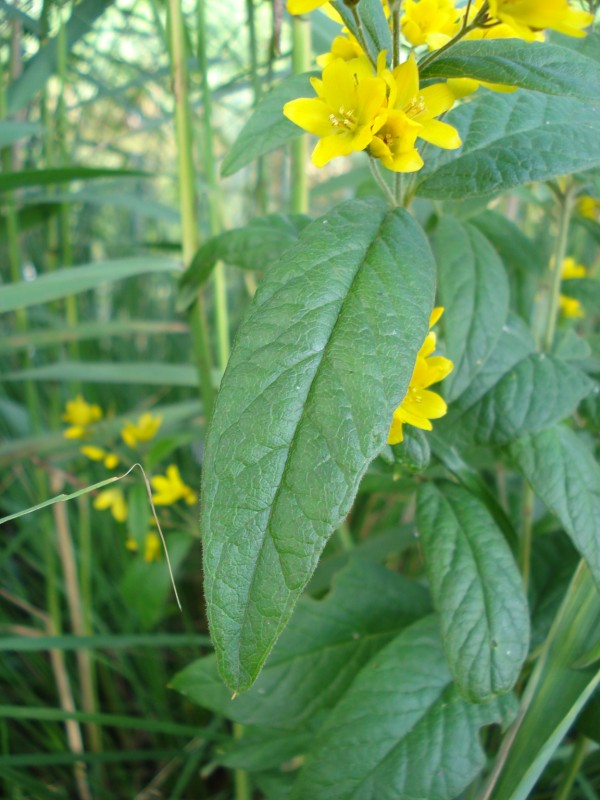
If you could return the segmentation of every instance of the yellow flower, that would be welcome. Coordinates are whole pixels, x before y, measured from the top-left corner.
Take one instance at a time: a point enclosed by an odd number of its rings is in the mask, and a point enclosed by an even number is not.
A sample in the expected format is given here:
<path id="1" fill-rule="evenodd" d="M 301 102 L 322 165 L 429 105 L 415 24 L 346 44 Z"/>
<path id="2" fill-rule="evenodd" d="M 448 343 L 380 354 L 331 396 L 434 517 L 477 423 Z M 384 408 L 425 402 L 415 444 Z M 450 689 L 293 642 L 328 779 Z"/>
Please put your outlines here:
<path id="1" fill-rule="evenodd" d="M 390 111 L 387 120 L 372 141 L 369 147 L 369 151 L 372 156 L 381 160 L 382 165 L 388 169 L 398 172 L 413 172 L 419 170 L 423 165 L 423 161 L 415 147 L 415 142 L 421 126 L 410 119 L 401 111 Z"/>
<path id="2" fill-rule="evenodd" d="M 424 430 L 432 430 L 431 419 L 436 419 L 446 415 L 447 405 L 440 395 L 427 389 L 428 387 L 444 379 L 453 370 L 453 362 L 443 356 L 432 356 L 436 346 L 436 334 L 430 331 L 418 354 L 407 394 L 394 413 L 388 439 L 388 444 L 397 444 L 403 440 L 402 424 L 409 424 Z M 443 308 L 435 307 L 430 318 L 430 328 L 434 326 L 443 313 Z"/>
<path id="3" fill-rule="evenodd" d="M 584 195 L 579 198 L 577 205 L 577 209 L 581 215 L 589 219 L 594 220 L 596 219 L 600 210 L 600 200 L 589 195 Z"/>
<path id="4" fill-rule="evenodd" d="M 312 78 L 311 82 L 318 98 L 304 98 L 291 101 L 285 104 L 283 114 L 300 127 L 320 137 L 312 155 L 312 162 L 320 168 L 334 158 L 366 149 L 386 120 L 387 91 L 386 82 L 382 77 L 375 76 L 366 56 L 345 61 L 337 58 L 324 68 L 321 79 Z"/>
<path id="5" fill-rule="evenodd" d="M 161 541 L 158 535 L 153 532 L 149 532 L 146 536 L 145 541 L 144 556 L 144 560 L 149 563 L 160 560 L 161 552 Z"/>
<path id="6" fill-rule="evenodd" d="M 63 420 L 72 425 L 64 431 L 65 438 L 72 439 L 78 439 L 82 438 L 86 435 L 88 426 L 101 419 L 102 413 L 100 406 L 93 404 L 88 404 L 84 399 L 82 395 L 77 395 L 75 399 L 67 402 L 65 407 L 65 411 L 62 416 Z"/>
<path id="7" fill-rule="evenodd" d="M 329 0 L 287 0 L 286 8 L 291 15 L 298 15 L 305 14 L 317 8 L 326 4 Z"/>
<path id="8" fill-rule="evenodd" d="M 100 492 L 96 497 L 93 504 L 94 508 L 98 510 L 110 510 L 114 519 L 119 522 L 123 522 L 127 519 L 128 507 L 123 492 L 117 488 L 112 488 Z"/>
<path id="9" fill-rule="evenodd" d="M 580 302 L 578 299 L 561 294 L 559 300 L 560 313 L 566 318 L 576 319 L 585 317 L 585 312 L 582 307 Z"/>
<path id="10" fill-rule="evenodd" d="M 455 95 L 446 83 L 439 83 L 420 89 L 418 67 L 413 53 L 408 60 L 396 67 L 388 80 L 390 87 L 390 107 L 402 111 L 408 119 L 420 125 L 416 136 L 441 148 L 454 149 L 460 147 L 462 143 L 458 133 L 454 127 L 435 118 L 449 110 L 455 102 Z"/>
<path id="11" fill-rule="evenodd" d="M 579 37 L 585 36 L 584 29 L 592 23 L 593 15 L 580 9 L 573 8 L 567 0 L 489 0 L 489 10 L 492 17 L 510 25 L 524 39 L 533 40 L 537 32 L 544 29 L 552 29 L 567 35 Z"/>
<path id="12" fill-rule="evenodd" d="M 167 467 L 165 476 L 158 475 L 151 478 L 151 484 L 156 493 L 153 497 L 154 505 L 170 505 L 182 499 L 189 505 L 194 505 L 197 501 L 197 494 L 182 481 L 177 465 L 171 465 Z"/>
<path id="13" fill-rule="evenodd" d="M 577 263 L 573 257 L 568 257 L 563 260 L 561 274 L 562 280 L 573 279 L 580 279 L 586 277 L 587 273 L 586 267 Z"/>
<path id="14" fill-rule="evenodd" d="M 445 44 L 458 32 L 460 25 L 460 12 L 455 8 L 453 0 L 405 0 L 404 7 L 404 13 L 401 24 L 403 34 L 410 43 L 415 46 L 427 44 L 430 49 L 437 49 Z"/>
<path id="15" fill-rule="evenodd" d="M 127 549 L 132 552 L 137 552 L 139 548 L 137 543 L 135 539 L 134 539 L 130 537 L 126 540 L 125 545 L 126 549 Z"/>
<path id="16" fill-rule="evenodd" d="M 108 469 L 113 469 L 117 467 L 120 462 L 119 458 L 116 454 L 108 452 L 97 446 L 90 445 L 80 448 L 80 452 L 91 460 L 96 461 L 104 461 L 104 466 Z"/>
<path id="17" fill-rule="evenodd" d="M 121 435 L 123 440 L 129 447 L 134 448 L 141 442 L 145 442 L 151 440 L 156 434 L 162 423 L 162 416 L 155 416 L 148 412 L 139 417 L 137 424 L 131 423 L 127 423 L 122 430 Z"/>
<path id="18" fill-rule="evenodd" d="M 346 36 L 336 36 L 333 41 L 330 51 L 319 56 L 316 59 L 319 66 L 323 68 L 333 61 L 339 58 L 345 61 L 349 61 L 364 55 L 361 46 L 353 35 L 348 31 Z"/>

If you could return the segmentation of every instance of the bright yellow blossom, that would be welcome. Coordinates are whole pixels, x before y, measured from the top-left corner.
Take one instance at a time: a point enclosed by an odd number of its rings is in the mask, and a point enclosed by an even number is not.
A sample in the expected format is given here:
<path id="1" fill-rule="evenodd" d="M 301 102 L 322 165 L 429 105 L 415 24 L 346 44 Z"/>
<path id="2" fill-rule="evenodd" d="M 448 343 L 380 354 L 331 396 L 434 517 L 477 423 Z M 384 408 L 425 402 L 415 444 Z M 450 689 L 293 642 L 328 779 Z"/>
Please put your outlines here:
<path id="1" fill-rule="evenodd" d="M 573 257 L 566 257 L 563 261 L 561 275 L 563 280 L 584 278 L 587 274 L 587 270 L 585 266 L 577 263 Z"/>
<path id="2" fill-rule="evenodd" d="M 298 15 L 305 14 L 317 8 L 326 4 L 329 0 L 287 0 L 286 8 L 291 15 Z"/>
<path id="3" fill-rule="evenodd" d="M 191 488 L 183 482 L 177 466 L 173 464 L 167 467 L 165 476 L 158 475 L 151 478 L 151 484 L 156 493 L 153 497 L 154 505 L 170 505 L 182 499 L 189 505 L 194 505 L 197 501 L 197 495 Z"/>
<path id="4" fill-rule="evenodd" d="M 385 123 L 373 139 L 369 147 L 369 151 L 372 156 L 379 159 L 384 167 L 393 171 L 405 173 L 417 171 L 423 166 L 423 161 L 415 147 L 415 142 L 421 126 L 407 117 L 402 111 L 396 111 L 392 110 L 389 114 Z"/>
<path id="5" fill-rule="evenodd" d="M 455 102 L 455 95 L 446 83 L 438 83 L 421 89 L 419 83 L 419 73 L 415 57 L 412 53 L 408 60 L 395 68 L 391 74 L 389 105 L 393 108 L 402 111 L 408 119 L 419 124 L 417 137 L 444 149 L 455 149 L 461 146 L 461 140 L 458 133 L 454 127 L 435 118 L 449 110 Z"/>
<path id="6" fill-rule="evenodd" d="M 407 394 L 394 413 L 388 439 L 388 444 L 396 444 L 403 441 L 402 424 L 408 424 L 424 430 L 432 430 L 431 419 L 436 419 L 444 416 L 447 410 L 447 405 L 440 395 L 427 389 L 428 387 L 444 379 L 453 370 L 453 362 L 444 357 L 432 355 L 436 346 L 436 334 L 430 330 L 418 354 Z M 430 318 L 430 329 L 434 326 L 443 313 L 443 308 L 435 307 Z"/>
<path id="7" fill-rule="evenodd" d="M 96 497 L 93 504 L 94 508 L 98 510 L 110 510 L 114 519 L 119 522 L 123 522 L 127 519 L 128 509 L 124 495 L 121 489 L 117 488 L 111 488 L 100 492 Z"/>
<path id="8" fill-rule="evenodd" d="M 149 532 L 146 536 L 145 540 L 144 555 L 144 560 L 149 563 L 160 560 L 161 550 L 161 541 L 158 535 L 153 532 Z"/>
<path id="9" fill-rule="evenodd" d="M 80 452 L 91 460 L 96 461 L 104 461 L 104 466 L 108 469 L 114 469 L 119 465 L 120 461 L 119 457 L 114 453 L 110 453 L 99 447 L 91 445 L 80 448 Z"/>
<path id="10" fill-rule="evenodd" d="M 80 439 L 85 437 L 88 427 L 102 418 L 102 412 L 101 407 L 95 404 L 90 404 L 85 401 L 82 395 L 77 395 L 75 399 L 67 402 L 62 418 L 66 422 L 70 423 L 71 427 L 67 428 L 64 432 L 65 438 L 72 439 Z"/>
<path id="11" fill-rule="evenodd" d="M 489 0 L 489 12 L 492 17 L 508 24 L 517 31 L 519 36 L 530 41 L 534 39 L 537 32 L 546 29 L 552 29 L 567 35 L 579 37 L 585 36 L 585 29 L 593 22 L 593 14 L 579 9 L 573 8 L 567 0 Z"/>
<path id="12" fill-rule="evenodd" d="M 134 448 L 141 442 L 145 442 L 151 440 L 156 434 L 162 423 L 162 416 L 155 416 L 148 412 L 141 415 L 138 420 L 137 424 L 131 423 L 126 424 L 121 433 L 122 439 L 129 447 Z"/>
<path id="13" fill-rule="evenodd" d="M 283 112 L 286 117 L 303 129 L 320 137 L 312 155 L 312 162 L 320 168 L 334 158 L 367 149 L 377 131 L 385 124 L 387 113 L 387 88 L 385 79 L 375 75 L 366 56 L 346 61 L 337 58 L 324 68 L 321 79 L 312 78 L 311 82 L 318 96 L 310 99 L 304 98 L 291 101 L 284 105 Z"/>
<path id="14" fill-rule="evenodd" d="M 582 195 L 577 202 L 577 211 L 583 216 L 594 221 L 597 218 L 600 211 L 600 200 L 589 195 Z"/>
<path id="15" fill-rule="evenodd" d="M 458 31 L 460 27 L 460 12 L 455 8 L 453 0 L 406 0 L 403 6 L 404 12 L 401 24 L 403 34 L 410 43 L 415 46 L 427 44 L 430 49 L 437 49 L 447 43 Z"/>
<path id="16" fill-rule="evenodd" d="M 364 54 L 360 45 L 354 36 L 349 31 L 344 35 L 336 36 L 332 43 L 330 51 L 317 57 L 317 63 L 322 69 L 330 63 L 338 58 L 347 61 L 363 56 Z"/>

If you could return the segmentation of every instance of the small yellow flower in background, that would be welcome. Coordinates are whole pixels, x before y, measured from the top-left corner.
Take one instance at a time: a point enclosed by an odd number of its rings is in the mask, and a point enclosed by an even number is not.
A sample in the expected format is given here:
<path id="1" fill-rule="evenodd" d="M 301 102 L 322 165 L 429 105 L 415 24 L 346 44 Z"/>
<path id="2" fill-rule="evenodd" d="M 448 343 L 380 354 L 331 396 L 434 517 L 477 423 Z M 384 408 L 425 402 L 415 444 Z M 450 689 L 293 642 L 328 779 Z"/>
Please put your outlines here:
<path id="1" fill-rule="evenodd" d="M 311 82 L 318 98 L 301 98 L 284 104 L 283 112 L 286 117 L 303 129 L 320 137 L 312 155 L 312 160 L 316 167 L 322 167 L 334 158 L 366 149 L 377 132 L 386 121 L 387 87 L 384 78 L 375 75 L 366 56 L 348 60 L 338 59 L 331 62 L 324 68 L 321 79 L 312 78 Z"/>
<path id="2" fill-rule="evenodd" d="M 408 424 L 424 430 L 432 430 L 431 419 L 436 419 L 446 415 L 447 405 L 440 395 L 429 390 L 428 387 L 442 380 L 449 375 L 454 366 L 451 360 L 445 357 L 432 355 L 436 346 L 436 334 L 430 330 L 418 354 L 407 394 L 394 413 L 393 419 L 388 437 L 388 444 L 396 444 L 403 441 L 403 424 Z M 430 329 L 434 326 L 440 318 L 443 312 L 443 308 L 435 307 L 430 318 Z"/>
<path id="3" fill-rule="evenodd" d="M 322 69 L 330 63 L 338 58 L 347 61 L 363 56 L 364 54 L 360 45 L 354 36 L 348 31 L 346 35 L 335 36 L 330 51 L 317 57 L 317 63 Z"/>
<path id="4" fill-rule="evenodd" d="M 125 545 L 126 549 L 132 552 L 136 552 L 140 549 L 136 540 L 130 537 L 126 540 Z"/>
<path id="5" fill-rule="evenodd" d="M 151 478 L 151 484 L 156 493 L 153 497 L 154 505 L 170 505 L 182 499 L 189 505 L 194 505 L 197 501 L 197 494 L 187 485 L 183 482 L 177 466 L 173 464 L 167 467 L 165 476 L 158 475 Z"/>
<path id="6" fill-rule="evenodd" d="M 127 423 L 122 430 L 121 435 L 123 440 L 128 447 L 135 448 L 139 443 L 149 441 L 155 436 L 162 423 L 163 418 L 147 412 L 139 417 L 137 424 L 131 423 Z"/>
<path id="7" fill-rule="evenodd" d="M 94 508 L 98 510 L 110 510 L 114 519 L 119 522 L 123 522 L 127 519 L 128 509 L 124 495 L 121 489 L 115 488 L 110 488 L 99 493 L 96 497 L 93 504 Z"/>
<path id="8" fill-rule="evenodd" d="M 401 24 L 403 34 L 410 43 L 415 46 L 427 44 L 430 49 L 438 49 L 449 41 L 458 31 L 460 27 L 460 12 L 455 8 L 453 0 L 406 0 L 403 7 L 404 11 Z"/>
<path id="9" fill-rule="evenodd" d="M 489 0 L 489 12 L 491 16 L 511 26 L 521 38 L 532 41 L 540 30 L 551 29 L 566 35 L 581 37 L 586 35 L 585 29 L 593 22 L 593 14 L 579 9 L 573 8 L 567 0 Z"/>
<path id="10" fill-rule="evenodd" d="M 144 555 L 144 560 L 149 563 L 160 560 L 161 554 L 161 541 L 158 535 L 153 532 L 149 532 L 146 536 L 145 540 Z"/>
<path id="11" fill-rule="evenodd" d="M 99 405 L 87 403 L 82 395 L 77 395 L 74 400 L 67 401 L 64 412 L 62 416 L 63 421 L 70 423 L 71 427 L 67 428 L 64 433 L 65 438 L 72 439 L 77 439 L 84 438 L 87 432 L 88 427 L 102 418 L 102 411 Z"/>
<path id="12" fill-rule="evenodd" d="M 559 300 L 560 313 L 566 318 L 577 319 L 585 318 L 585 312 L 579 300 L 575 298 L 561 294 Z M 563 260 L 561 274 L 562 280 L 579 279 L 586 277 L 587 273 L 586 267 L 577 263 L 573 257 L 568 257 Z"/>
<path id="13" fill-rule="evenodd" d="M 589 195 L 582 195 L 577 202 L 577 209 L 581 215 L 589 219 L 594 220 L 597 218 L 600 211 L 600 200 Z"/>
<path id="14" fill-rule="evenodd" d="M 309 12 L 327 4 L 329 0 L 287 0 L 286 8 L 289 13 L 293 15 L 299 15 L 309 13 Z"/>
<path id="15" fill-rule="evenodd" d="M 97 446 L 90 445 L 79 448 L 81 453 L 91 460 L 96 461 L 104 461 L 104 466 L 108 469 L 114 469 L 119 465 L 120 461 L 119 457 L 116 454 L 108 452 Z"/>

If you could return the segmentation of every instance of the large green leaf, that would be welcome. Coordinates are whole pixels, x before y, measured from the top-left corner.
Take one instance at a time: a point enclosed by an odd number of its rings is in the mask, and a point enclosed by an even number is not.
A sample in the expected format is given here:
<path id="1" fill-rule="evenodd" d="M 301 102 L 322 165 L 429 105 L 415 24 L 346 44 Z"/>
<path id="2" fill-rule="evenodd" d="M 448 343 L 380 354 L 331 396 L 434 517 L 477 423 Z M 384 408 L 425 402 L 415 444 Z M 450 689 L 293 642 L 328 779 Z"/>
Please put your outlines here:
<path id="1" fill-rule="evenodd" d="M 418 195 L 440 199 L 459 199 L 489 195 L 533 181 L 541 181 L 600 165 L 600 105 L 569 98 L 547 96 L 524 90 L 511 94 L 501 94 L 485 91 L 448 114 L 446 121 L 457 128 L 464 143 L 459 151 L 444 151 L 429 147 L 424 152 L 425 167 L 418 175 Z"/>
<path id="2" fill-rule="evenodd" d="M 488 704 L 473 705 L 464 700 L 451 680 L 434 618 L 427 618 L 409 627 L 382 650 L 359 674 L 349 690 L 329 716 L 314 745 L 300 774 L 292 796 L 296 800 L 395 800 L 401 799 L 454 800 L 486 764 L 479 740 L 479 727 L 501 720 L 502 707 L 497 699 Z"/>
<path id="3" fill-rule="evenodd" d="M 570 96 L 585 100 L 600 101 L 600 64 L 595 60 L 558 45 L 525 42 L 517 39 L 490 39 L 477 41 L 462 41 L 441 55 L 422 71 L 422 77 L 453 78 L 467 77 L 491 83 L 499 83 L 554 95 Z"/>
<path id="4" fill-rule="evenodd" d="M 0 313 L 51 301 L 92 289 L 102 284 L 144 274 L 180 271 L 181 263 L 169 257 L 144 256 L 95 263 L 59 270 L 42 275 L 34 280 L 5 285 L 0 293 Z"/>
<path id="5" fill-rule="evenodd" d="M 488 785 L 479 796 L 482 800 L 524 800 L 531 797 L 531 790 L 579 713 L 600 683 L 600 671 L 598 665 L 582 668 L 577 666 L 578 661 L 600 637 L 600 597 L 587 569 L 583 563 L 575 576 L 558 614 L 524 693 L 517 722 L 504 739 Z"/>
<path id="6" fill-rule="evenodd" d="M 528 436 L 511 443 L 509 453 L 514 463 L 531 485 L 534 491 L 560 520 L 578 550 L 586 561 L 596 581 L 600 587 L 600 467 L 586 443 L 573 431 L 563 427 L 557 427 L 543 432 Z"/>
<path id="7" fill-rule="evenodd" d="M 434 262 L 422 230 L 404 210 L 388 210 L 383 202 L 372 200 L 346 202 L 305 228 L 296 244 L 269 270 L 239 331 L 217 400 L 205 454 L 201 526 L 203 530 L 207 608 L 222 675 L 233 689 L 242 690 L 252 684 L 316 565 L 328 537 L 346 516 L 367 466 L 385 444 L 394 409 L 406 393 L 416 357 L 426 333 L 434 289 Z"/>
<path id="8" fill-rule="evenodd" d="M 435 607 L 439 614 L 445 653 L 453 677 L 464 696 L 474 702 L 486 702 L 496 695 L 509 691 L 516 683 L 528 651 L 529 637 L 529 617 L 526 598 L 518 569 L 504 536 L 485 506 L 464 488 L 444 481 L 438 485 L 425 484 L 419 489 L 417 519 L 429 581 Z"/>
<path id="9" fill-rule="evenodd" d="M 171 685 L 196 703 L 244 724 L 288 728 L 294 728 L 323 709 L 331 709 L 344 693 L 361 667 L 402 629 L 430 611 L 429 595 L 424 588 L 382 567 L 356 558 L 338 574 L 330 594 L 322 602 L 305 597 L 300 600 L 288 626 L 275 646 L 260 676 L 250 690 L 234 700 L 219 676 L 215 657 L 211 655 L 195 661 L 175 676 Z"/>
<path id="10" fill-rule="evenodd" d="M 482 444 L 490 443 L 502 444 L 526 434 L 543 430 L 571 415 L 593 386 L 591 380 L 573 363 L 551 355 L 535 352 L 533 342 L 523 324 L 513 316 L 505 326 L 494 351 L 468 388 L 452 405 L 446 418 L 439 423 L 439 428 L 451 442 L 472 441 Z"/>
<path id="11" fill-rule="evenodd" d="M 309 80 L 311 73 L 286 78 L 279 83 L 263 97 L 239 134 L 222 163 L 221 174 L 225 177 L 232 175 L 259 157 L 287 143 L 303 134 L 302 130 L 283 115 L 282 108 L 285 103 L 296 98 L 314 96 L 314 91 Z"/>
<path id="12" fill-rule="evenodd" d="M 300 232 L 311 219 L 305 215 L 297 214 L 286 215 L 280 214 L 271 214 L 252 221 L 245 227 L 229 230 L 207 240 L 199 249 L 181 279 L 178 306 L 182 309 L 187 308 L 195 298 L 197 290 L 209 276 L 218 260 L 246 269 L 262 271 L 272 263 L 277 260 L 283 251 L 297 240 Z"/>
<path id="13" fill-rule="evenodd" d="M 445 307 L 444 323 L 446 354 L 454 363 L 454 369 L 444 385 L 446 399 L 451 401 L 460 395 L 471 382 L 489 356 L 499 337 L 508 313 L 509 295 L 508 280 L 502 263 L 493 248 L 483 235 L 473 226 L 450 217 L 443 217 L 436 227 L 433 238 L 434 250 L 438 266 L 439 293 L 441 304 Z"/>

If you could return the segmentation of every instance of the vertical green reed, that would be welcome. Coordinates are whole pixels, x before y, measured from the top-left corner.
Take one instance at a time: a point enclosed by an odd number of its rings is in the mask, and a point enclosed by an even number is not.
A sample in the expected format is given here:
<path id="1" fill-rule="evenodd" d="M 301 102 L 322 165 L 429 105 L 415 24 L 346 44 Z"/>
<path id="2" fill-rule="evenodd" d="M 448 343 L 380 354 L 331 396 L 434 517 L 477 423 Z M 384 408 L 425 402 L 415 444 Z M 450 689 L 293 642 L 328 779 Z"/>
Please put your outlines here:
<path id="1" fill-rule="evenodd" d="M 292 142 L 291 175 L 291 210 L 295 213 L 307 213 L 309 208 L 308 173 L 308 135 L 302 135 Z M 292 66 L 294 74 L 300 74 L 305 72 L 310 68 L 311 56 L 310 25 L 309 20 L 295 15 L 293 22 Z"/>
<path id="2" fill-rule="evenodd" d="M 253 91 L 253 105 L 255 108 L 262 96 L 262 86 L 259 73 L 258 42 L 254 0 L 246 0 L 247 20 L 249 47 L 249 56 L 250 74 Z M 268 178 L 266 170 L 267 162 L 263 155 L 256 162 L 256 179 L 255 194 L 258 213 L 262 215 L 266 214 L 268 209 Z"/>
<path id="3" fill-rule="evenodd" d="M 180 0 L 169 0 L 167 8 L 170 51 L 173 86 L 175 101 L 175 117 L 181 217 L 182 221 L 182 246 L 184 265 L 189 265 L 198 247 L 199 241 L 196 217 L 196 198 L 195 191 L 192 132 L 188 90 L 188 79 L 186 41 Z M 200 387 L 206 422 L 210 419 L 214 402 L 214 390 L 212 380 L 212 359 L 203 293 L 199 292 L 197 300 L 192 309 L 191 315 L 192 340 L 200 378 Z"/>
<path id="4" fill-rule="evenodd" d="M 202 157 L 205 179 L 207 184 L 210 232 L 213 236 L 219 233 L 222 227 L 222 207 L 214 154 L 214 135 L 212 123 L 212 97 L 208 77 L 208 67 L 206 21 L 206 0 L 197 0 L 197 35 L 198 63 L 201 82 L 203 113 L 203 138 Z M 228 360 L 230 351 L 226 272 L 224 263 L 220 261 L 216 264 L 213 274 L 213 280 L 215 300 L 215 313 L 218 359 L 220 368 L 224 370 Z"/>

